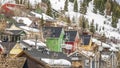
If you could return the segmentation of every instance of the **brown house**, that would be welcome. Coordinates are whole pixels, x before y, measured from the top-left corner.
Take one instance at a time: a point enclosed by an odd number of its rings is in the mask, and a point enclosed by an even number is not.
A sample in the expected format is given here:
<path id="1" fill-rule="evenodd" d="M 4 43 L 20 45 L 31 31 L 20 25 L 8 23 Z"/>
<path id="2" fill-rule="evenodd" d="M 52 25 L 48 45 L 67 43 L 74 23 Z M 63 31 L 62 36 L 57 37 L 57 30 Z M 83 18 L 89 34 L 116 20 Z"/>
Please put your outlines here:
<path id="1" fill-rule="evenodd" d="M 27 62 L 28 68 L 50 68 L 47 64 L 41 61 L 36 59 L 26 52 L 24 51 L 22 52 L 16 56 L 19 57 L 26 57 L 27 58 Z"/>
<path id="2" fill-rule="evenodd" d="M 61 52 L 58 52 L 48 51 L 45 49 L 42 50 L 38 49 L 40 50 L 34 49 L 30 49 L 32 50 L 25 50 L 21 53 L 16 56 L 19 57 L 26 57 L 27 59 L 28 68 L 62 68 L 60 67 L 65 68 L 71 68 L 71 64 L 69 56 L 68 58 L 67 55 Z M 60 63 L 58 63 L 59 61 L 60 59 Z M 58 62 L 55 62 L 56 61 Z"/>

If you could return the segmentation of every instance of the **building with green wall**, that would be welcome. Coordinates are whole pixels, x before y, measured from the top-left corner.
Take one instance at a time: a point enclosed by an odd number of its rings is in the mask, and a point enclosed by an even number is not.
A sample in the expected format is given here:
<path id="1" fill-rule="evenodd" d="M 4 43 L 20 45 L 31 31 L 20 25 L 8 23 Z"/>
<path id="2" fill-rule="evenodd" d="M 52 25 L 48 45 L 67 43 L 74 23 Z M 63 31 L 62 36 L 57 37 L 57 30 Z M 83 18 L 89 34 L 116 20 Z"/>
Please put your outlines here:
<path id="1" fill-rule="evenodd" d="M 46 40 L 46 44 L 50 51 L 61 52 L 62 52 L 62 45 L 64 41 L 63 42 L 64 33 L 64 29 L 63 31 L 62 27 L 43 27 L 43 35 Z"/>

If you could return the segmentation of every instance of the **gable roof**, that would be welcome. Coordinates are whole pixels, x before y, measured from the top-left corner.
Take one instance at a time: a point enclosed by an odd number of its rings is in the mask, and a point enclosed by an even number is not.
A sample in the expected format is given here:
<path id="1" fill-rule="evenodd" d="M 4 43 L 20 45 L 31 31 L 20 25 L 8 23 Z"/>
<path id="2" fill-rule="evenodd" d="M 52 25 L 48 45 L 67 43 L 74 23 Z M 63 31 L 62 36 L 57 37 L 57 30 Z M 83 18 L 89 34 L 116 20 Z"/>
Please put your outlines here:
<path id="1" fill-rule="evenodd" d="M 21 29 L 17 27 L 13 22 L 11 26 L 9 27 L 11 28 L 6 29 L 9 30 L 21 30 Z"/>
<path id="2" fill-rule="evenodd" d="M 77 31 L 65 31 L 65 33 L 64 38 L 68 40 L 66 41 L 75 41 L 76 35 L 77 35 Z"/>
<path id="3" fill-rule="evenodd" d="M 22 30 L 7 30 L 6 33 L 13 35 L 19 35 L 23 32 L 25 31 Z"/>
<path id="4" fill-rule="evenodd" d="M 78 54 L 80 54 L 79 57 L 81 55 L 87 58 L 94 57 L 95 54 L 93 52 L 82 50 L 76 50 L 76 51 L 68 55 L 70 57 L 78 57 Z M 76 54 L 77 54 L 77 55 L 76 56 Z"/>
<path id="5" fill-rule="evenodd" d="M 43 33 L 44 37 L 56 37 L 56 38 L 60 37 L 60 35 L 62 31 L 62 27 L 43 27 L 43 31 L 44 35 Z"/>
<path id="6" fill-rule="evenodd" d="M 16 42 L 0 42 L 1 45 L 6 48 L 7 52 L 9 53 L 11 49 L 15 46 Z"/>
<path id="7" fill-rule="evenodd" d="M 8 28 L 9 28 L 14 24 L 16 27 L 25 26 L 27 25 L 23 23 L 19 23 L 15 22 L 16 23 L 8 23 L 7 29 Z"/>
<path id="8" fill-rule="evenodd" d="M 81 35 L 81 37 L 83 45 L 89 45 L 89 43 L 91 39 L 91 35 Z"/>

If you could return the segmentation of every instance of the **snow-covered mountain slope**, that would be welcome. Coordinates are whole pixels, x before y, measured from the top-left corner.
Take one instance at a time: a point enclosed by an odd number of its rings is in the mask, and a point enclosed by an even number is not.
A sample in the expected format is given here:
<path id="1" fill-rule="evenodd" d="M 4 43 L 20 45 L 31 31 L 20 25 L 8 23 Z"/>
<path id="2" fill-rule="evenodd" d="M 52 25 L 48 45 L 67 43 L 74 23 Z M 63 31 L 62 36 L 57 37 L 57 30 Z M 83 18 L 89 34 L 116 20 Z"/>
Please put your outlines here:
<path id="1" fill-rule="evenodd" d="M 120 40 L 120 32 L 116 31 L 119 29 L 120 29 L 120 21 L 119 19 L 118 27 L 117 28 L 113 28 L 111 25 L 111 19 L 110 21 L 111 17 L 112 16 L 108 16 L 106 19 L 105 16 L 98 14 L 93 13 L 93 9 L 94 7 L 93 2 L 92 0 L 89 4 L 88 8 L 87 6 L 87 11 L 86 15 L 83 15 L 87 18 L 88 18 L 89 24 L 93 21 L 91 20 L 94 20 L 94 25 L 96 26 L 97 23 L 98 25 L 98 31 L 95 31 L 100 34 L 105 34 L 106 36 L 106 37 L 111 38 L 115 37 L 113 38 L 118 39 Z M 78 12 L 74 12 L 73 10 L 73 6 L 74 4 L 69 2 L 68 5 L 68 12 L 65 13 L 65 15 L 70 16 L 70 18 L 71 20 L 74 16 L 75 18 L 75 20 L 78 21 L 79 17 L 82 15 L 84 14 L 82 14 Z M 57 3 L 58 2 L 59 2 L 60 5 L 58 6 L 63 8 L 62 9 L 64 9 L 64 5 L 63 2 L 65 2 L 60 0 L 60 3 L 59 1 L 56 0 L 56 3 L 52 3 L 55 1 L 51 0 L 52 6 L 52 8 L 58 11 L 61 10 L 61 8 L 58 8 Z M 117 44 L 113 44 L 112 42 L 108 44 L 105 43 L 105 47 L 106 45 L 109 46 L 111 51 L 117 51 L 119 50 L 115 48 L 120 47 L 119 44 L 115 45 Z M 80 2 L 82 1 L 78 0 L 78 4 L 80 7 Z M 103 23 L 106 22 L 106 24 Z M 96 43 L 98 42 L 96 41 L 95 41 Z M 103 29 L 104 26 L 104 31 Z M 79 6 L 78 8 L 80 8 Z M 100 30 L 102 31 L 99 31 Z"/>
<path id="2" fill-rule="evenodd" d="M 87 6 L 87 11 L 86 15 L 84 15 L 87 19 L 88 17 L 88 19 L 90 23 L 93 19 L 94 21 L 94 25 L 96 26 L 97 23 L 98 25 L 98 31 L 96 31 L 100 34 L 105 34 L 107 38 L 108 36 L 108 38 L 115 37 L 116 39 L 120 39 L 120 33 L 117 31 L 120 27 L 120 21 L 119 19 L 118 27 L 116 28 L 111 27 L 111 21 L 108 20 L 112 17 L 109 16 L 108 18 L 105 18 L 105 16 L 98 14 L 93 13 L 93 7 L 94 9 L 93 5 L 93 1 L 92 0 L 89 4 L 88 8 Z M 70 2 L 67 4 L 69 4 L 68 8 L 68 12 L 66 12 L 66 15 L 69 15 L 72 20 L 72 17 L 75 17 L 76 21 L 78 21 L 78 19 L 82 14 L 83 16 L 83 14 L 76 12 L 73 11 L 73 6 L 74 4 Z M 51 2 L 52 8 L 58 11 L 59 10 L 64 9 L 64 4 L 65 0 L 64 1 L 62 0 L 54 0 L 56 1 L 50 0 Z M 78 0 L 78 5 L 80 5 L 80 2 L 82 1 Z M 103 23 L 106 22 L 106 24 Z M 77 7 L 79 8 L 81 7 Z M 103 29 L 104 27 L 104 31 Z M 100 30 L 102 31 L 99 31 Z"/>

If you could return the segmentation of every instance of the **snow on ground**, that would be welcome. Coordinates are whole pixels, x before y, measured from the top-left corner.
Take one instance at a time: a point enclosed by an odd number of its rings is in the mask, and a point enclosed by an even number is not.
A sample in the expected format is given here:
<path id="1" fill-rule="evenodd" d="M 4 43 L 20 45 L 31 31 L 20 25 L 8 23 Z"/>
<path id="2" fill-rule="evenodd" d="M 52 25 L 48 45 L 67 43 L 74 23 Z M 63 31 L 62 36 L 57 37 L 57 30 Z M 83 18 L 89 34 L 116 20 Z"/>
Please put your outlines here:
<path id="1" fill-rule="evenodd" d="M 41 60 L 47 63 L 47 64 L 54 65 L 64 65 L 71 66 L 71 62 L 65 59 L 54 59 L 42 58 Z"/>
<path id="2" fill-rule="evenodd" d="M 34 6 L 36 4 L 40 3 L 42 1 L 40 0 L 29 0 L 32 5 Z"/>
<path id="3" fill-rule="evenodd" d="M 37 17 L 42 18 L 43 15 L 43 19 L 46 20 L 55 20 L 53 18 L 49 16 L 44 13 L 40 14 L 39 13 L 31 12 L 33 14 Z"/>
<path id="4" fill-rule="evenodd" d="M 35 32 L 39 32 L 39 30 L 37 29 L 25 26 L 20 26 L 21 29 L 28 31 Z"/>
<path id="5" fill-rule="evenodd" d="M 116 39 L 120 39 L 120 34 L 116 31 L 112 31 L 116 28 L 111 27 L 110 21 L 107 20 L 107 18 L 104 18 L 106 17 L 99 14 L 96 14 L 92 12 L 93 10 L 93 2 L 90 2 L 89 5 L 87 12 L 85 16 L 87 19 L 88 17 L 89 22 L 91 22 L 94 18 L 94 23 L 95 27 L 97 23 L 98 24 L 98 31 L 97 32 L 101 34 L 105 34 L 107 38 L 108 36 L 108 38 L 115 37 Z M 104 24 L 104 21 L 107 21 L 108 24 Z M 103 26 L 104 28 L 104 30 L 102 30 Z M 101 29 L 101 30 L 100 32 L 99 29 Z"/>
<path id="6" fill-rule="evenodd" d="M 25 17 L 13 17 L 13 19 L 15 19 L 18 23 L 21 19 L 22 20 L 24 21 L 22 22 L 28 26 L 30 26 L 32 22 L 29 18 Z"/>
<path id="7" fill-rule="evenodd" d="M 64 6 L 65 0 L 50 0 L 53 10 L 54 9 L 58 11 L 59 11 L 64 9 Z"/>
<path id="8" fill-rule="evenodd" d="M 89 4 L 89 7 L 87 7 L 87 11 L 86 15 L 83 15 L 87 18 L 88 18 L 89 23 L 90 21 L 89 25 L 92 21 L 93 19 L 94 21 L 94 22 L 95 27 L 97 23 L 98 25 L 98 29 L 97 33 L 101 34 L 105 34 L 107 38 L 108 36 L 108 38 L 115 37 L 116 39 L 120 39 L 120 33 L 118 33 L 117 31 L 113 31 L 116 29 L 112 27 L 111 26 L 111 22 L 107 20 L 109 19 L 107 18 L 111 18 L 112 17 L 105 18 L 105 16 L 98 14 L 93 13 L 93 7 L 94 9 L 93 2 L 92 0 Z M 76 12 L 73 11 L 73 8 L 74 4 L 70 2 L 67 4 L 69 4 L 68 7 L 68 12 L 65 13 L 65 15 L 70 16 L 71 21 L 74 16 L 76 18 L 74 19 L 78 22 L 79 17 L 83 14 Z M 61 10 L 61 8 L 64 9 L 64 1 L 60 0 L 57 0 L 53 1 L 55 0 L 50 0 L 51 4 L 52 4 L 52 8 L 56 10 Z M 80 2 L 82 2 L 82 0 L 78 0 L 78 6 L 79 6 L 80 6 Z M 120 29 L 120 22 L 118 25 L 118 29 Z M 105 21 L 109 24 L 104 24 L 104 22 Z M 80 8 L 80 7 L 77 7 L 79 8 Z M 103 29 L 104 27 L 104 31 Z M 99 31 L 100 30 L 102 31 Z"/>

